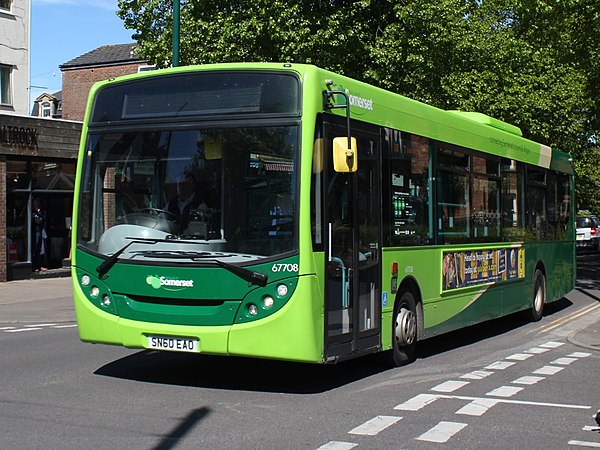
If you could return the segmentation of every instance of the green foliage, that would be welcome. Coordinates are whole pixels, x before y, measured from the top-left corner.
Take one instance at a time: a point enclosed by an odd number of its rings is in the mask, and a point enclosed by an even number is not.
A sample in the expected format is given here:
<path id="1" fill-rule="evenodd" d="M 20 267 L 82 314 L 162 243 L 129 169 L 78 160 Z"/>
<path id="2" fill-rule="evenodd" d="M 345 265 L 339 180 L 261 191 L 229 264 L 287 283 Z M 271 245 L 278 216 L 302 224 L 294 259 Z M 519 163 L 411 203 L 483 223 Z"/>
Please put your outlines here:
<path id="1" fill-rule="evenodd" d="M 267 61 L 310 63 L 365 81 L 441 108 L 478 111 L 519 126 L 527 137 L 572 153 L 576 166 L 578 207 L 600 212 L 593 190 L 600 178 L 596 172 L 598 152 L 596 146 L 600 125 L 600 2 L 585 0 L 316 0 L 181 0 L 181 65 L 218 62 Z M 124 21 L 126 28 L 134 30 L 138 54 L 161 67 L 170 65 L 172 38 L 172 0 L 119 0 L 117 13 Z"/>

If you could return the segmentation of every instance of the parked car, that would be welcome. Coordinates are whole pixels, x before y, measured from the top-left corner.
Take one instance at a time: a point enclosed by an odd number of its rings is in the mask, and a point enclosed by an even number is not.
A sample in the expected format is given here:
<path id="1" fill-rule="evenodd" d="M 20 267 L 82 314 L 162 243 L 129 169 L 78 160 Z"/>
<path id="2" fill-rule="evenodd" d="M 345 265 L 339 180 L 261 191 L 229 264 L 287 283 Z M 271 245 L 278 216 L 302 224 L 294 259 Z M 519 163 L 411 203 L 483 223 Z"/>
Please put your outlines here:
<path id="1" fill-rule="evenodd" d="M 600 238 L 600 222 L 596 216 L 592 215 L 588 215 L 586 216 L 580 216 L 576 217 L 576 245 L 578 250 L 581 249 L 599 250 Z"/>

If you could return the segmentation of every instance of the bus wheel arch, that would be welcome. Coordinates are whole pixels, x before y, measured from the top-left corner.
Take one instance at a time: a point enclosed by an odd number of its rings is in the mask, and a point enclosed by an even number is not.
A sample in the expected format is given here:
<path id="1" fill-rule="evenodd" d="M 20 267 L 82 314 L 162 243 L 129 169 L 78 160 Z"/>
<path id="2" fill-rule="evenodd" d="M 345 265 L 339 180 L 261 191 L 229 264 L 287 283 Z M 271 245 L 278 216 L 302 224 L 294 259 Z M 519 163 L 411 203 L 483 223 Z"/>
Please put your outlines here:
<path id="1" fill-rule="evenodd" d="M 405 365 L 414 360 L 417 341 L 422 334 L 423 326 L 423 316 L 421 298 L 420 292 L 415 281 L 411 279 L 407 279 L 402 282 L 396 294 L 393 311 L 391 332 L 392 334 L 392 348 L 389 352 L 389 361 L 392 366 L 397 367 Z"/>
<path id="2" fill-rule="evenodd" d="M 547 284 L 545 268 L 540 261 L 536 266 L 533 277 L 533 285 L 531 303 L 529 314 L 530 319 L 535 322 L 540 320 L 543 315 L 545 305 L 547 301 Z"/>

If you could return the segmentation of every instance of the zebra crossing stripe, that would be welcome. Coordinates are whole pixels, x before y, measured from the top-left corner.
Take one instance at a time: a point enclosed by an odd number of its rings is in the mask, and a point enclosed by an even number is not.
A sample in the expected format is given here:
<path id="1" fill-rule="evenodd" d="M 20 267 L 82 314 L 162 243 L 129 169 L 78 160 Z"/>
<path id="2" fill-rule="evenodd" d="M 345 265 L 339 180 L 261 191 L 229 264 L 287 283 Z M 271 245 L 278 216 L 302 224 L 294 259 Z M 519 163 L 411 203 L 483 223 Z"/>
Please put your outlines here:
<path id="1" fill-rule="evenodd" d="M 394 416 L 384 416 L 380 415 L 356 427 L 349 432 L 349 434 L 361 435 L 374 436 L 402 419 L 402 417 Z"/>
<path id="2" fill-rule="evenodd" d="M 467 426 L 465 423 L 461 423 L 442 421 L 428 431 L 415 439 L 422 441 L 432 442 L 439 443 L 445 443 L 454 435 Z"/>
<path id="3" fill-rule="evenodd" d="M 316 449 L 319 450 L 349 450 L 353 448 L 357 447 L 358 444 L 348 442 L 338 441 L 331 441 Z"/>

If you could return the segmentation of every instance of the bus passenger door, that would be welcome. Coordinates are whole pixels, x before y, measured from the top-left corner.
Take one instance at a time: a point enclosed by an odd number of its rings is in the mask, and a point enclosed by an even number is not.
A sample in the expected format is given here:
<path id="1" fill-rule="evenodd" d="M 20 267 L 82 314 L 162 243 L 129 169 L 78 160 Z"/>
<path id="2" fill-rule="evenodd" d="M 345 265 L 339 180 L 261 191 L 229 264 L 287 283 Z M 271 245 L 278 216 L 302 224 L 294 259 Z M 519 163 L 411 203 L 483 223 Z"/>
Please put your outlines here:
<path id="1" fill-rule="evenodd" d="M 352 136 L 358 140 L 358 170 L 354 173 L 334 172 L 331 158 L 333 137 L 346 135 L 346 128 L 326 124 L 324 136 L 326 161 L 325 193 L 326 255 L 326 290 L 325 294 L 326 354 L 327 359 L 339 358 L 380 346 L 381 289 L 380 282 L 381 199 L 380 188 L 380 143 L 378 134 L 374 131 L 352 129 Z"/>

